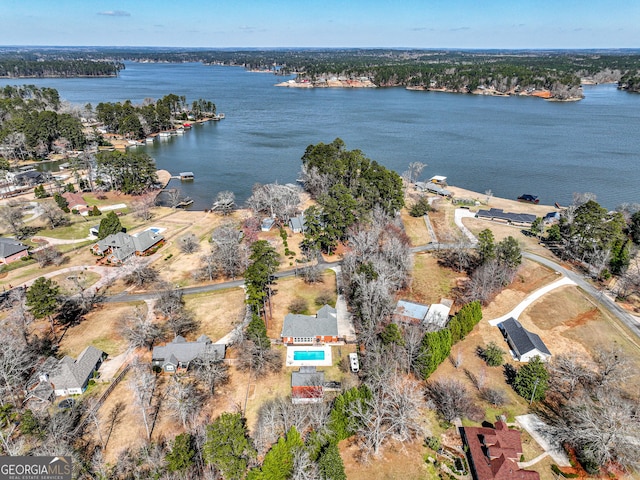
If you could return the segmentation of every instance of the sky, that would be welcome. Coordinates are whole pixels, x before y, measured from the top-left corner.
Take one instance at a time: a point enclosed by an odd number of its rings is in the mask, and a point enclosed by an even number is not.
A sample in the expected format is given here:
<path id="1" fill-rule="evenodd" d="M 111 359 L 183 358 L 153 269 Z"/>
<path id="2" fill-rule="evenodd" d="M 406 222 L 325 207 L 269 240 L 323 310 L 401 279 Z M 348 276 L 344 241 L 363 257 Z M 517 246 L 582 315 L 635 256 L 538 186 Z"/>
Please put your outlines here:
<path id="1" fill-rule="evenodd" d="M 245 47 L 267 48 L 288 47 L 366 47 L 550 49 L 559 48 L 636 48 L 640 46 L 640 0 L 617 5 L 609 0 L 484 0 L 261 0 L 110 0 L 0 0 L 0 45 L 105 46 L 153 46 L 222 48 Z"/>

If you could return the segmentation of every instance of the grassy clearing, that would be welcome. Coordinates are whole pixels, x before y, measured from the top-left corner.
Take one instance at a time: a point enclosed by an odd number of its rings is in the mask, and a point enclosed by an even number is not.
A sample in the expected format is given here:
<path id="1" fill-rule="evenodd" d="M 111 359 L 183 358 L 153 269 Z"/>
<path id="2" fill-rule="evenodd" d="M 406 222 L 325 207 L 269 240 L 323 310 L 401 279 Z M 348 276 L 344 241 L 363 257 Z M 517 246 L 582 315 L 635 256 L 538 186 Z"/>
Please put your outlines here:
<path id="1" fill-rule="evenodd" d="M 244 293 L 242 288 L 234 288 L 208 293 L 189 295 L 184 296 L 185 306 L 189 309 L 202 324 L 194 337 L 205 334 L 215 341 L 232 331 L 233 327 L 244 319 Z"/>
<path id="2" fill-rule="evenodd" d="M 136 308 L 146 309 L 145 304 L 141 302 L 126 304 L 111 304 L 100 307 L 89 313 L 79 325 L 72 326 L 65 332 L 60 345 L 61 353 L 76 357 L 86 346 L 92 345 L 106 352 L 112 357 L 124 352 L 127 348 L 127 344 L 118 331 L 118 320 L 123 316 L 131 312 Z"/>
<path id="3" fill-rule="evenodd" d="M 400 294 L 400 298 L 407 298 L 418 302 L 427 304 L 436 303 L 442 298 L 450 297 L 452 288 L 456 285 L 456 279 L 461 275 L 450 270 L 439 267 L 435 256 L 431 254 L 426 253 L 417 255 L 414 258 L 413 280 L 410 286 Z"/>
<path id="4" fill-rule="evenodd" d="M 79 272 L 63 273 L 50 278 L 60 286 L 61 293 L 68 295 L 72 295 L 78 293 L 78 289 L 74 281 L 74 277 L 77 278 L 81 286 L 85 289 L 94 284 L 102 277 L 97 273 L 89 271 L 81 271 Z"/>
<path id="5" fill-rule="evenodd" d="M 423 217 L 411 217 L 406 209 L 401 209 L 401 218 L 406 233 L 409 237 L 413 246 L 423 245 L 433 241 L 425 224 Z"/>

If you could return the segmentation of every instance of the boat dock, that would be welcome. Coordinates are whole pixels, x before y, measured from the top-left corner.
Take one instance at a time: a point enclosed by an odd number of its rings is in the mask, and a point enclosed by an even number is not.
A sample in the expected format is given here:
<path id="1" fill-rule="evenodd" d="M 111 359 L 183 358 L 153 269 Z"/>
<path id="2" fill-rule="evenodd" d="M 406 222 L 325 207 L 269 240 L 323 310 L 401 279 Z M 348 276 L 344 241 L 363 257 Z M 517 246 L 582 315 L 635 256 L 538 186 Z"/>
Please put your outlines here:
<path id="1" fill-rule="evenodd" d="M 179 179 L 182 181 L 193 181 L 195 177 L 193 172 L 181 172 L 177 175 L 172 175 L 171 178 L 174 179 Z"/>

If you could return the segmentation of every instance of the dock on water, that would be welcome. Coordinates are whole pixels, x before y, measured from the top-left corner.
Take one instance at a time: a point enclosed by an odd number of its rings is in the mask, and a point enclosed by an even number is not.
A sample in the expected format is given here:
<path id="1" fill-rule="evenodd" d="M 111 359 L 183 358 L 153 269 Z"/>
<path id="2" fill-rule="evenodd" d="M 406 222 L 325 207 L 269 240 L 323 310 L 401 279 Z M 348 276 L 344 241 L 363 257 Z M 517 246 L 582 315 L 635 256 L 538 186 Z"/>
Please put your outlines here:
<path id="1" fill-rule="evenodd" d="M 193 181 L 195 177 L 193 172 L 181 172 L 177 175 L 172 175 L 171 178 L 179 179 L 182 181 Z"/>

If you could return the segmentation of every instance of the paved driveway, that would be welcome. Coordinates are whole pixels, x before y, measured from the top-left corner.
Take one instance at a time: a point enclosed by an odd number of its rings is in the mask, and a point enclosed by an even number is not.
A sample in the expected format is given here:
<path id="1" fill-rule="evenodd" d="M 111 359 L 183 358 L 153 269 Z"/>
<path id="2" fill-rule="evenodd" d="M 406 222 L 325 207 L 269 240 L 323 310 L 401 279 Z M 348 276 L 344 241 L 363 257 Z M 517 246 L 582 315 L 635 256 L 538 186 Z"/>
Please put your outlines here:
<path id="1" fill-rule="evenodd" d="M 536 441 L 553 459 L 558 466 L 565 467 L 571 466 L 569 459 L 559 443 L 552 438 L 546 430 L 547 426 L 537 415 L 533 414 L 515 416 L 516 422 L 530 434 Z"/>

